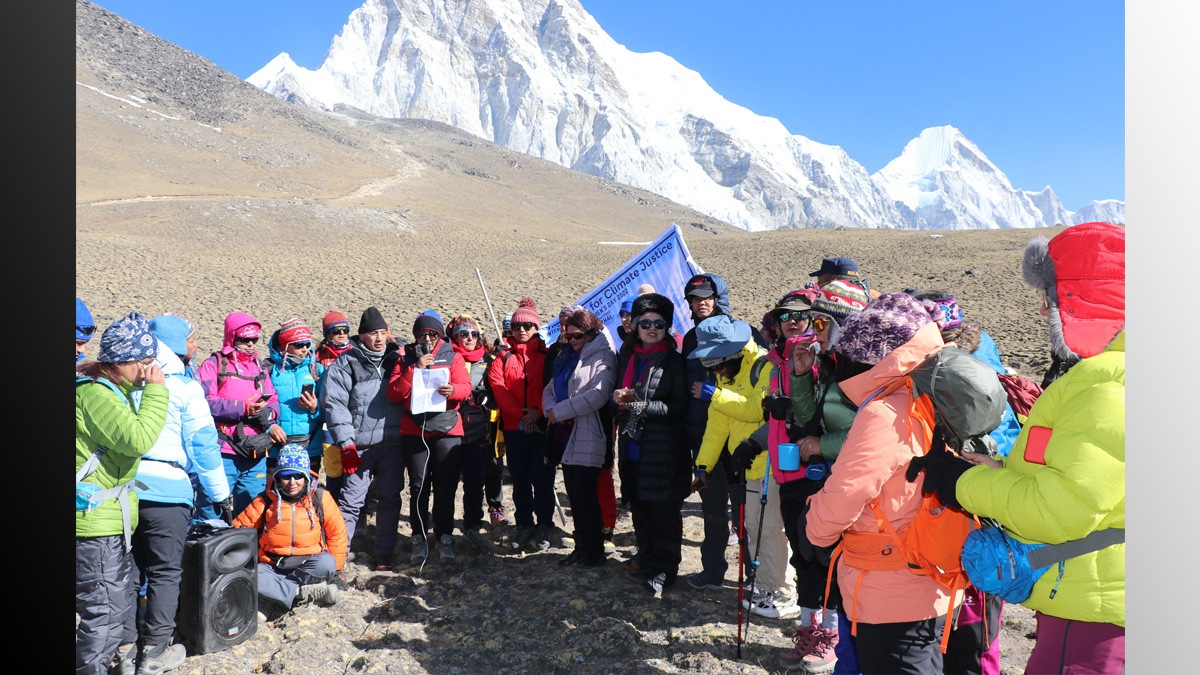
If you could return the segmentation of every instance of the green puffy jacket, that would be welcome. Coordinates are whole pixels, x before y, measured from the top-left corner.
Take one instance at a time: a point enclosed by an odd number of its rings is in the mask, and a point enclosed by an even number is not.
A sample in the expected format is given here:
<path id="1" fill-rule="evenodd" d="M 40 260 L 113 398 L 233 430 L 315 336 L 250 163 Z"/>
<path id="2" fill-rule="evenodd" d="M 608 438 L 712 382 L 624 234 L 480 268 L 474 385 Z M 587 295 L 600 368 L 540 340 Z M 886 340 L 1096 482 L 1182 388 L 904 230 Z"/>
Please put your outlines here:
<path id="1" fill-rule="evenodd" d="M 106 489 L 124 484 L 134 478 L 140 458 L 153 447 L 165 423 L 168 409 L 168 390 L 164 385 L 150 384 L 145 386 L 136 414 L 128 399 L 133 387 L 126 385 L 120 387 L 126 400 L 122 400 L 113 390 L 100 382 L 76 386 L 76 472 L 80 469 L 100 444 L 108 448 L 97 469 L 83 480 Z M 76 537 L 120 536 L 123 532 L 120 505 L 116 499 L 110 499 L 92 511 L 76 511 Z M 136 528 L 138 511 L 136 489 L 130 492 L 131 527 Z"/>
<path id="2" fill-rule="evenodd" d="M 1123 330 L 1103 353 L 1080 361 L 1045 390 L 1033 406 L 1003 469 L 976 466 L 965 472 L 957 483 L 956 496 L 967 511 L 999 520 L 1014 537 L 1024 542 L 1054 544 L 1080 538 L 1096 530 L 1125 527 L 1125 363 Z M 1095 552 L 1067 560 L 1054 599 L 1049 597 L 1059 572 L 1055 565 L 1038 580 L 1024 605 L 1039 612 L 1066 619 L 1125 625 L 1125 545 L 1117 544 Z"/>

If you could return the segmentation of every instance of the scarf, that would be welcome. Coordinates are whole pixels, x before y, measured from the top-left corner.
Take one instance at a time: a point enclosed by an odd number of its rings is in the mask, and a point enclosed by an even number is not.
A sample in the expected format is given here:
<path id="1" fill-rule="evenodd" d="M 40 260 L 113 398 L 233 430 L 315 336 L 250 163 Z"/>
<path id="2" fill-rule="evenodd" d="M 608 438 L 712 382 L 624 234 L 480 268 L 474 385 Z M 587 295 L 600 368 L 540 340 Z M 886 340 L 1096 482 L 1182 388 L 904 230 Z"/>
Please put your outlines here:
<path id="1" fill-rule="evenodd" d="M 485 346 L 480 342 L 479 346 L 473 350 L 467 350 L 459 345 L 457 342 L 452 342 L 451 344 L 454 351 L 463 357 L 466 362 L 471 363 L 475 363 L 482 359 L 486 351 Z"/>
<path id="2" fill-rule="evenodd" d="M 635 381 L 637 370 L 636 362 L 640 360 L 650 361 L 654 355 L 669 351 L 673 346 L 672 342 L 665 339 L 650 347 L 645 347 L 639 344 L 634 344 L 634 358 L 630 358 L 622 379 L 622 388 L 630 388 Z"/>
<path id="3" fill-rule="evenodd" d="M 567 399 L 567 383 L 579 361 L 580 352 L 568 347 L 565 353 L 560 352 L 560 356 L 555 361 L 552 368 L 555 398 L 558 403 Z"/>

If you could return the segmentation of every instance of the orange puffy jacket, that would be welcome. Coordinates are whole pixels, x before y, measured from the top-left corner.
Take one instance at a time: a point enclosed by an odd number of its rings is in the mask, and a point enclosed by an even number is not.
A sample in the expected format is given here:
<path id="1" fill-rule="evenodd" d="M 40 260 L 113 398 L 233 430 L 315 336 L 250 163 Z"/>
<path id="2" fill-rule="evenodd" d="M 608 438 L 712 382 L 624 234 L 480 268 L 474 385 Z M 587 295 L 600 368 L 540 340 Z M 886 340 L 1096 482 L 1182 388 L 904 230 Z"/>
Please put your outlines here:
<path id="1" fill-rule="evenodd" d="M 348 547 L 348 542 L 344 520 L 336 503 L 328 491 L 322 489 L 322 500 L 324 527 L 324 542 L 322 536 L 320 523 L 312 501 L 314 493 L 312 489 L 296 503 L 281 501 L 275 489 L 270 489 L 254 499 L 251 503 L 234 521 L 234 527 L 260 528 L 261 534 L 259 540 L 259 562 L 271 564 L 280 556 L 311 555 L 327 550 L 335 557 L 337 571 L 343 568 Z"/>

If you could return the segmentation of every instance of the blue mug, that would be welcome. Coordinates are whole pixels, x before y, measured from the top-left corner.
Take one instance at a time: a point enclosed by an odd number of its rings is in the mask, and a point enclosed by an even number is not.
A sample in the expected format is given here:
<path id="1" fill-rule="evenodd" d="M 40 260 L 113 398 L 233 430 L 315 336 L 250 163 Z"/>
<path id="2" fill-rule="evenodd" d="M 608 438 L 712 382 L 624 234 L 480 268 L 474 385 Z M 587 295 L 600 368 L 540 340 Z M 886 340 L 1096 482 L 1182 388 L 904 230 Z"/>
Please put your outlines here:
<path id="1" fill-rule="evenodd" d="M 780 470 L 787 471 L 798 471 L 800 467 L 799 445 L 791 443 L 782 443 L 778 445 L 778 461 Z"/>

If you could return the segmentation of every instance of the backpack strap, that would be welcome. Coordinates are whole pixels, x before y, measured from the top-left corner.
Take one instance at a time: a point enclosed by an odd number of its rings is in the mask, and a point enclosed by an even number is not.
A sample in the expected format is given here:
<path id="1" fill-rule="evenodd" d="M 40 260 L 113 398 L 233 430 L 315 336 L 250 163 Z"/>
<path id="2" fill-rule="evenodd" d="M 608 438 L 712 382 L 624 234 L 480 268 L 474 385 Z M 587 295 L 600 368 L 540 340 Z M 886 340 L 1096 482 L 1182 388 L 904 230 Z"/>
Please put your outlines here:
<path id="1" fill-rule="evenodd" d="M 96 509 L 104 502 L 110 499 L 117 499 L 122 515 L 122 528 L 126 551 L 131 550 L 132 527 L 129 494 L 136 489 L 149 490 L 148 486 L 135 478 L 110 488 L 102 488 L 94 483 L 88 483 L 84 481 L 99 468 L 103 456 L 110 450 L 106 446 L 98 444 L 89 457 L 75 474 L 77 510 L 88 512 Z M 111 390 L 131 412 L 137 413 L 136 408 L 116 385 L 104 378 L 77 378 L 76 387 L 91 384 L 100 384 Z M 80 503 L 85 506 L 79 508 Z M 93 490 L 89 488 L 101 488 Z"/>
<path id="2" fill-rule="evenodd" d="M 756 387 L 760 378 L 762 370 L 770 363 L 765 355 L 757 358 L 753 363 L 750 372 L 750 381 L 752 387 Z"/>
<path id="3" fill-rule="evenodd" d="M 1082 538 L 1069 541 L 1058 544 L 1042 546 L 1029 552 L 1027 556 L 1032 569 L 1037 570 L 1078 556 L 1097 551 L 1115 544 L 1124 543 L 1125 539 L 1125 528 L 1108 528 L 1095 531 Z"/>

